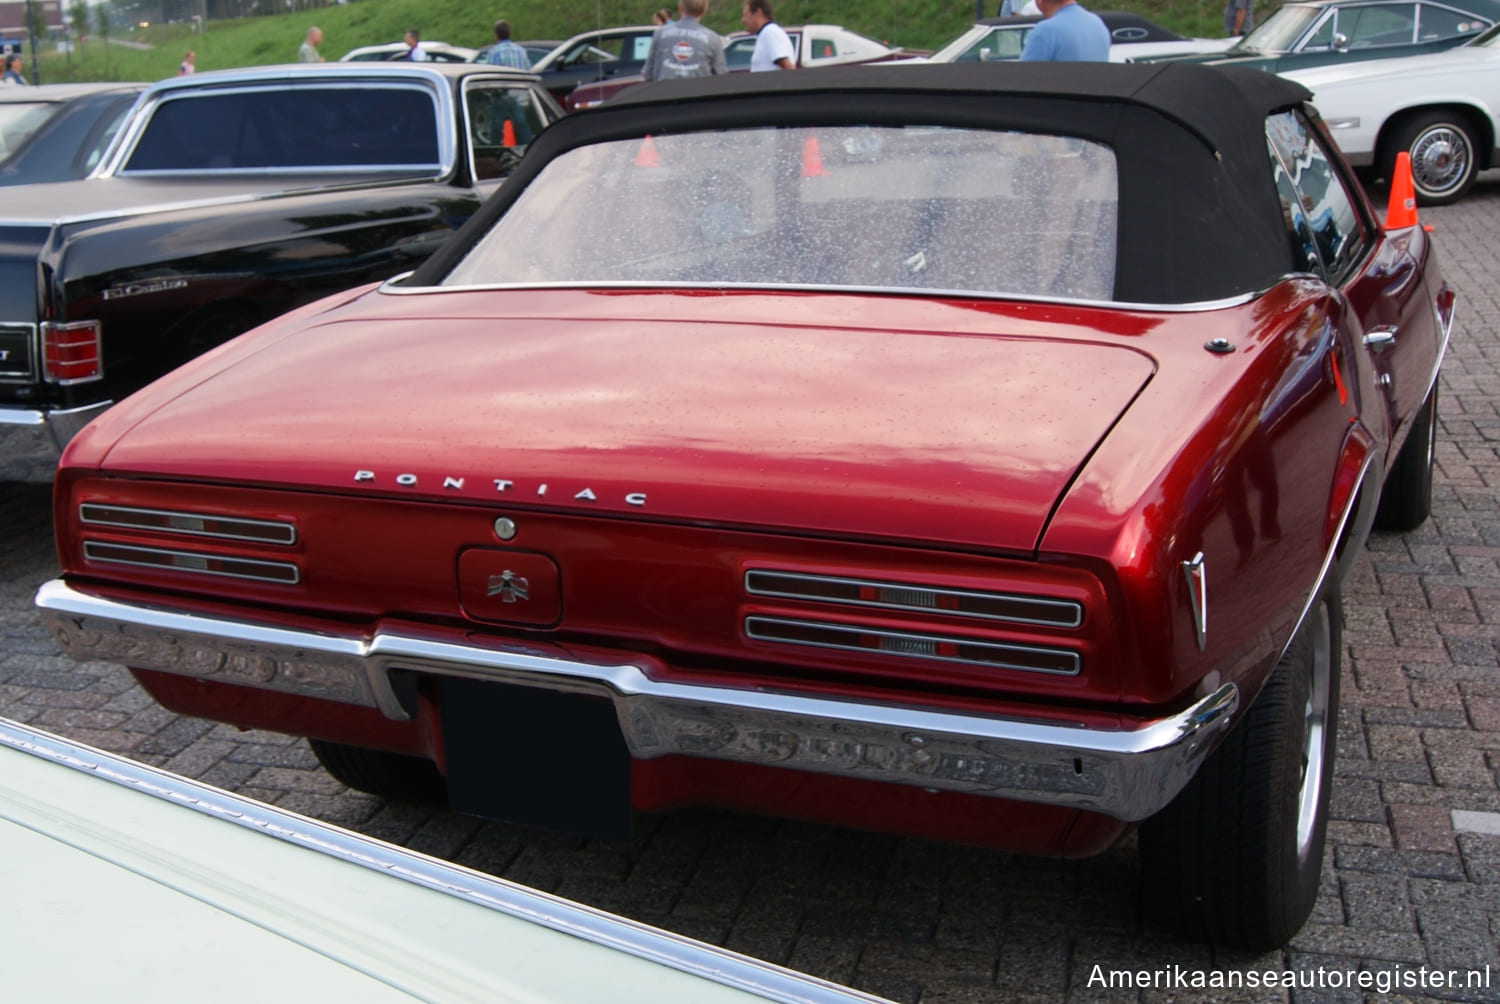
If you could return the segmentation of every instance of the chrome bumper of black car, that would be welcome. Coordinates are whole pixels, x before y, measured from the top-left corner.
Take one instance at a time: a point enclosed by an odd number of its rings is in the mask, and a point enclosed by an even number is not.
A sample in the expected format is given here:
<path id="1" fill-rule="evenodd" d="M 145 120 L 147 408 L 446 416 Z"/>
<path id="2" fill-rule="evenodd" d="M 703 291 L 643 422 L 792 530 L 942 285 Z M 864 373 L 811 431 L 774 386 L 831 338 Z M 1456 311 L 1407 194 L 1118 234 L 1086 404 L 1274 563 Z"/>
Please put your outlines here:
<path id="1" fill-rule="evenodd" d="M 0 407 L 0 466 L 6 469 L 35 468 L 37 479 L 50 480 L 63 448 L 87 424 L 110 407 L 111 401 L 71 410 L 46 410 Z"/>
<path id="2" fill-rule="evenodd" d="M 93 597 L 56 580 L 43 584 L 35 599 L 44 620 L 69 656 L 376 708 L 395 720 L 408 717 L 392 685 L 392 670 L 447 675 L 604 696 L 612 700 L 631 755 L 643 759 L 675 754 L 758 764 L 1092 810 L 1126 820 L 1145 819 L 1167 804 L 1187 782 L 1233 718 L 1239 691 L 1227 683 L 1177 715 L 1116 731 L 756 689 L 664 682 L 653 677 L 651 659 L 637 656 L 622 664 L 583 661 L 559 647 L 522 645 L 460 632 L 453 641 L 414 625 L 379 630 L 371 637 L 287 629 Z"/>

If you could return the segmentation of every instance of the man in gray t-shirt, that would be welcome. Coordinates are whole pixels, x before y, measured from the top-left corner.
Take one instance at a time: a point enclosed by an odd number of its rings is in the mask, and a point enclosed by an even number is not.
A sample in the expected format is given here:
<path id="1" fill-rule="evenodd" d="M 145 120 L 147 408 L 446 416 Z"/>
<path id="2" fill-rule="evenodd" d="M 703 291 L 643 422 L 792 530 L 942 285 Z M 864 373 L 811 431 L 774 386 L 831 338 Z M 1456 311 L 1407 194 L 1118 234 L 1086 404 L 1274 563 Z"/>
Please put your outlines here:
<path id="1" fill-rule="evenodd" d="M 720 36 L 702 25 L 699 20 L 707 10 L 707 0 L 679 0 L 679 19 L 660 26 L 654 33 L 642 74 L 646 81 L 706 76 L 727 73 L 727 66 Z"/>

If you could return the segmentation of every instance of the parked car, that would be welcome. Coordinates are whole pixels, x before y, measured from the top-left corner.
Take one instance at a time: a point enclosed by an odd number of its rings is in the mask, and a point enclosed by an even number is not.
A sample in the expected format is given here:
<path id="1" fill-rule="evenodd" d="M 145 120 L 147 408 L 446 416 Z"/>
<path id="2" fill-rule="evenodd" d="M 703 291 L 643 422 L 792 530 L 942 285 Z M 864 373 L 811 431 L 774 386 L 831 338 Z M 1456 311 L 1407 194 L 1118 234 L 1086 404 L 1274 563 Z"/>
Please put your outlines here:
<path id="1" fill-rule="evenodd" d="M 1429 512 L 1437 375 L 1455 307 L 1426 232 L 1411 219 L 1383 229 L 1298 85 L 1258 72 L 1176 66 L 1015 64 L 829 68 L 815 75 L 757 73 L 651 84 L 551 126 L 472 223 L 409 276 L 318 301 L 197 359 L 101 416 L 68 446 L 54 488 L 60 575 L 36 594 L 42 618 L 71 657 L 125 663 L 155 699 L 176 712 L 307 736 L 335 777 L 370 791 L 442 790 L 458 811 L 583 833 L 624 834 L 635 812 L 701 803 L 1047 854 L 1081 856 L 1107 849 L 1139 822 L 1143 885 L 1156 917 L 1189 935 L 1253 947 L 1284 943 L 1310 913 L 1318 887 L 1332 773 L 1341 649 L 1339 588 L 1372 525 L 1412 528 Z"/>
<path id="2" fill-rule="evenodd" d="M 1495 0 L 1445 0 L 1413 3 L 1408 0 L 1316 0 L 1284 4 L 1221 56 L 1167 56 L 1174 60 L 1236 65 L 1275 73 L 1349 61 L 1391 58 L 1453 48 L 1470 40 L 1500 20 L 1500 3 Z"/>
<path id="3" fill-rule="evenodd" d="M 340 57 L 340 61 L 383 61 L 402 60 L 409 47 L 404 41 L 354 48 Z M 427 61 L 445 63 L 455 63 L 474 62 L 478 51 L 470 47 L 455 46 L 439 41 L 421 41 L 420 46 L 427 57 Z"/>
<path id="4" fill-rule="evenodd" d="M 1222 52 L 1235 42 L 1233 38 L 1217 39 L 1189 38 L 1171 31 L 1135 13 L 1114 11 L 1097 12 L 1111 32 L 1110 60 L 1123 63 L 1136 58 L 1178 54 L 1205 54 Z M 1044 18 L 1034 15 L 982 18 L 966 31 L 931 55 L 930 62 L 980 62 L 1018 60 L 1030 31 Z"/>
<path id="5" fill-rule="evenodd" d="M 81 84 L 53 84 L 34 87 L 0 88 L 0 186 L 28 184 L 85 177 L 92 171 L 145 84 L 125 83 L 89 83 Z"/>
<path id="6" fill-rule="evenodd" d="M 1497 130 L 1495 110 L 1500 107 L 1500 29 L 1497 25 L 1465 46 L 1435 54 L 1328 66 L 1290 72 L 1286 75 L 1308 87 L 1348 161 L 1377 177 L 1390 178 L 1398 152 L 1409 152 L 1417 201 L 1424 205 L 1444 205 L 1461 199 L 1472 187 L 1477 173 L 1496 164 Z"/>
<path id="7" fill-rule="evenodd" d="M 877 63 L 917 59 L 930 55 L 927 51 L 889 46 L 840 26 L 815 24 L 784 28 L 794 48 L 796 67 L 806 69 L 842 65 Z M 621 91 L 645 81 L 639 73 L 627 75 L 614 75 L 604 80 L 582 83 L 562 98 L 562 104 L 569 112 L 597 106 Z M 748 72 L 756 37 L 746 32 L 734 32 L 723 39 L 728 72 Z"/>
<path id="8" fill-rule="evenodd" d="M 0 455 L 39 478 L 49 478 L 62 444 L 91 417 L 181 362 L 279 313 L 331 292 L 410 269 L 457 229 L 511 170 L 533 136 L 562 112 L 531 75 L 476 65 L 334 63 L 207 73 L 164 81 L 149 89 L 90 179 L 0 190 L 0 213 L 8 235 L 0 253 Z"/>
<path id="9" fill-rule="evenodd" d="M 516 42 L 526 51 L 530 63 L 534 65 L 563 43 L 559 40 L 528 40 Z M 472 61 L 477 62 L 485 62 L 488 53 L 493 45 L 487 45 L 477 50 Z"/>
<path id="10" fill-rule="evenodd" d="M 209 985 L 232 984 L 214 994 L 230 1000 L 452 1001 L 663 1002 L 875 1002 L 875 998 L 245 798 L 0 718 L 0 850 L 7 861 L 6 908 L 0 927 L 6 943 L 6 995 L 22 1000 L 193 1000 Z"/>
<path id="11" fill-rule="evenodd" d="M 543 85 L 564 107 L 568 107 L 565 99 L 578 85 L 619 77 L 638 77 L 644 67 L 655 28 L 652 24 L 598 29 L 576 35 L 557 46 L 544 57 L 533 62 L 532 70 L 540 76 Z"/>

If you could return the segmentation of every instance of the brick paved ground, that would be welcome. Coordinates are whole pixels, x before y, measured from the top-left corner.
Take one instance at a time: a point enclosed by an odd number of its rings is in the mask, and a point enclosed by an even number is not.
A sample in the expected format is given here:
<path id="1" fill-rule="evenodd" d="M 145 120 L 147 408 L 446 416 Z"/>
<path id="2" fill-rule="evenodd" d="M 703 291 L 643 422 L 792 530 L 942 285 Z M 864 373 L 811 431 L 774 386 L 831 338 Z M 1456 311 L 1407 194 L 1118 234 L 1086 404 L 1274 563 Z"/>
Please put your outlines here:
<path id="1" fill-rule="evenodd" d="M 1245 1000 L 1358 1001 L 1373 995 L 1349 990 L 1123 991 L 1089 986 L 1094 968 L 1222 967 L 1239 971 L 1400 970 L 1491 968 L 1489 989 L 1427 989 L 1399 999 L 1500 1001 L 1500 800 L 1500 411 L 1500 183 L 1488 183 L 1459 207 L 1429 212 L 1449 278 L 1461 294 L 1460 321 L 1444 370 L 1434 519 L 1414 534 L 1375 537 L 1345 591 L 1347 626 L 1337 780 L 1322 891 L 1312 920 L 1287 951 L 1255 957 L 1174 941 L 1143 923 L 1137 910 L 1134 850 L 1129 844 L 1090 862 L 1057 862 L 708 811 L 645 819 L 629 844 L 552 837 L 350 792 L 321 772 L 303 743 L 270 733 L 245 733 L 161 711 L 115 666 L 63 660 L 30 610 L 33 591 L 54 573 L 46 488 L 0 482 L 0 714 L 348 827 L 738 950 L 901 1000 L 930 1004 L 987 1001 Z"/>

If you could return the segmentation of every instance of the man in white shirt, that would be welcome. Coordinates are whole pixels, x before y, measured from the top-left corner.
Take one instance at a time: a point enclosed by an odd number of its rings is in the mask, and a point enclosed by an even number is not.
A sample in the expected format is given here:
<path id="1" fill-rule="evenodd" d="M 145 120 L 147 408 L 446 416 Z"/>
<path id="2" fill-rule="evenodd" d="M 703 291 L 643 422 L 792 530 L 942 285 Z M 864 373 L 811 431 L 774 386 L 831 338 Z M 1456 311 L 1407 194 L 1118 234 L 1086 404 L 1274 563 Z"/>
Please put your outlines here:
<path id="1" fill-rule="evenodd" d="M 418 29 L 412 28 L 405 31 L 404 44 L 408 47 L 406 52 L 400 59 L 411 61 L 427 61 L 426 52 L 420 47 L 420 34 Z"/>
<path id="2" fill-rule="evenodd" d="M 751 71 L 790 70 L 795 68 L 795 52 L 787 33 L 774 22 L 769 0 L 745 0 L 742 12 L 742 23 L 746 29 L 757 37 L 752 54 L 750 66 Z"/>

